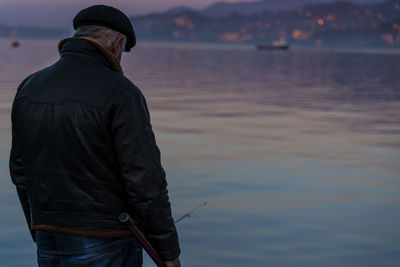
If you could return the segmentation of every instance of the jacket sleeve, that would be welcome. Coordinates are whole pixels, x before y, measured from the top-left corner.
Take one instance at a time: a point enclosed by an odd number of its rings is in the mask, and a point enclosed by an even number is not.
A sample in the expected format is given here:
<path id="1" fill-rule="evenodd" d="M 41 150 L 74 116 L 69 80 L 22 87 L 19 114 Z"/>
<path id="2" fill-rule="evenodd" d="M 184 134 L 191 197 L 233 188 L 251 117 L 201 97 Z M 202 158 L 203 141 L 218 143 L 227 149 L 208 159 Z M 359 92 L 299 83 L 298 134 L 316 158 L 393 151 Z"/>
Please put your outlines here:
<path id="1" fill-rule="evenodd" d="M 139 90 L 136 88 L 130 91 L 120 99 L 115 107 L 112 118 L 112 132 L 114 147 L 120 170 L 127 192 L 129 205 L 135 215 L 141 229 L 145 234 L 149 241 L 158 252 L 163 260 L 172 260 L 178 257 L 180 253 L 178 237 L 176 229 L 171 213 L 171 209 L 168 195 L 166 177 L 160 161 L 160 154 L 150 122 L 150 118 L 145 99 Z"/>
<path id="2" fill-rule="evenodd" d="M 20 202 L 22 206 L 27 223 L 33 240 L 35 243 L 35 232 L 31 230 L 31 213 L 27 195 L 25 174 L 24 163 L 22 157 L 20 145 L 18 144 L 15 127 L 15 99 L 14 102 L 11 113 L 12 129 L 12 144 L 10 153 L 9 166 L 10 174 L 12 181 L 16 188 Z M 17 98 L 19 92 L 23 85 L 25 80 L 18 89 L 16 97 Z"/>

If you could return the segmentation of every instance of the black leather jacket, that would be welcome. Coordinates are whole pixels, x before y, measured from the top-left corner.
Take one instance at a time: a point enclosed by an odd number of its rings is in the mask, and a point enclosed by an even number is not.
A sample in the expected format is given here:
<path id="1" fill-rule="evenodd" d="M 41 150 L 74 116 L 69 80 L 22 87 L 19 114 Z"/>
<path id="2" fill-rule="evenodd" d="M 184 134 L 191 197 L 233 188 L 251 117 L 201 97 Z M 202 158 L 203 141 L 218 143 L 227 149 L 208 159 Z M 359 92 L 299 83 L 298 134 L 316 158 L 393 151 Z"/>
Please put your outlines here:
<path id="1" fill-rule="evenodd" d="M 12 147 L 10 155 L 10 171 L 13 182 L 16 186 L 29 226 L 33 229 L 40 226 L 55 228 L 110 233 L 128 232 L 127 226 L 119 222 L 118 217 L 121 212 L 127 211 L 138 220 L 139 225 L 162 258 L 168 260 L 177 258 L 180 253 L 177 233 L 172 216 L 164 171 L 160 162 L 160 153 L 155 140 L 145 99 L 140 90 L 119 72 L 112 69 L 113 65 L 93 42 L 83 39 L 71 38 L 64 42 L 60 50 L 61 58 L 55 64 L 28 77 L 19 87 L 12 107 Z"/>

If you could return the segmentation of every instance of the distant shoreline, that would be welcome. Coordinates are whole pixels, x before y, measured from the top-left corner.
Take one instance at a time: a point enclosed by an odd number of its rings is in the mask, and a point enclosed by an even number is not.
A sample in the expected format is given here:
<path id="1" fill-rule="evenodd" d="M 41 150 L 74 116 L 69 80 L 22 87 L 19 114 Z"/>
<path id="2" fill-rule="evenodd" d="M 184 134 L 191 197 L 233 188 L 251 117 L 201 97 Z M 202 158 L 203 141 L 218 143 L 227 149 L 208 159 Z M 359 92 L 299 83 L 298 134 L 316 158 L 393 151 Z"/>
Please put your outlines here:
<path id="1" fill-rule="evenodd" d="M 301 45 L 292 45 L 289 51 L 258 51 L 258 53 L 288 53 L 306 51 L 308 52 L 313 51 L 317 53 L 344 54 L 344 53 L 357 54 L 368 54 L 391 55 L 400 55 L 400 48 L 374 47 L 340 47 L 328 46 L 324 47 Z M 139 40 L 137 46 L 139 48 L 143 46 L 164 47 L 178 48 L 203 49 L 230 50 L 244 50 L 248 51 L 252 50 L 257 51 L 255 47 L 257 44 L 237 44 L 213 42 L 175 42 L 169 41 Z M 5 42 L 9 41 L 11 46 L 11 42 L 16 40 L 22 42 L 22 46 L 24 40 L 31 41 L 53 41 L 57 42 L 71 36 L 65 36 L 61 37 L 24 37 L 18 38 L 4 37 L 0 37 L 0 42 Z"/>

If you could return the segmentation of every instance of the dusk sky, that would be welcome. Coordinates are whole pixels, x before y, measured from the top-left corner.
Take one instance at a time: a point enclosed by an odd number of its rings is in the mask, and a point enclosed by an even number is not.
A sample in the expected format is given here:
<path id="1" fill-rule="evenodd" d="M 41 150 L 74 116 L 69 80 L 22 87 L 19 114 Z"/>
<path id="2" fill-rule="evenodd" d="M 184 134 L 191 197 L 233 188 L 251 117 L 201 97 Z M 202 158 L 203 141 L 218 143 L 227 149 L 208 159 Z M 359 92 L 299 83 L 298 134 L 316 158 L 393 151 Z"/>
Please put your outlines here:
<path id="1" fill-rule="evenodd" d="M 172 7 L 184 5 L 193 8 L 203 8 L 217 1 L 215 0 L 130 0 L 115 0 L 111 1 L 97 0 L 87 0 L 85 1 L 79 0 L 6 0 L 0 0 L 0 24 L 19 26 L 63 27 L 70 27 L 73 16 L 81 9 L 94 4 L 105 4 L 114 6 L 123 10 L 128 15 L 136 15 L 159 11 L 164 11 Z M 226 2 L 254 2 L 254 0 L 223 0 Z M 352 0 L 360 3 L 378 1 L 380 0 Z M 321 2 L 328 2 L 333 0 L 321 0 Z M 297 0 L 286 0 L 295 3 Z"/>

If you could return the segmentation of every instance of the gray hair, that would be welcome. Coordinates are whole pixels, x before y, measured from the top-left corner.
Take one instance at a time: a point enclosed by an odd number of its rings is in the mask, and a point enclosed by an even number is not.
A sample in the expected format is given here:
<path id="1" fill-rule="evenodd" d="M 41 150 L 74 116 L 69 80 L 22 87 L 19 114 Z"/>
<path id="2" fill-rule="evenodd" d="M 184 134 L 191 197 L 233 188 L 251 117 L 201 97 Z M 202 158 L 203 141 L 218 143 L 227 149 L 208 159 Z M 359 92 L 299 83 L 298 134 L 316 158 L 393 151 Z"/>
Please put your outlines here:
<path id="1" fill-rule="evenodd" d="M 123 38 L 123 44 L 122 48 L 124 52 L 126 50 L 125 49 L 127 41 L 127 37 L 123 34 L 103 26 L 95 25 L 86 25 L 78 28 L 75 33 L 73 37 L 89 37 L 95 39 L 100 43 L 107 49 L 111 50 L 112 47 L 117 39 L 121 37 Z"/>

